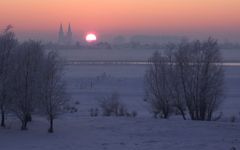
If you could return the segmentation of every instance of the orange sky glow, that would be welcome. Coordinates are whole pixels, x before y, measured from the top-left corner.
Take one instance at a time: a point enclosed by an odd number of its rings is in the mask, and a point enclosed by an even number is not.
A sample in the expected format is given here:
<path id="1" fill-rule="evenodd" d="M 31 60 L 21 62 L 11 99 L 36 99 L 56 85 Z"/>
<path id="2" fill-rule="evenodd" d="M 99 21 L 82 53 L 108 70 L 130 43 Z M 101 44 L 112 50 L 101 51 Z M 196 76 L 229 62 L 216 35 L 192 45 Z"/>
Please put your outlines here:
<path id="1" fill-rule="evenodd" d="M 207 36 L 212 35 L 221 36 L 225 38 L 240 38 L 240 0 L 0 0 L 0 29 L 3 29 L 7 24 L 11 24 L 14 26 L 14 30 L 21 36 L 29 37 L 33 36 L 38 37 L 43 37 L 45 36 L 54 39 L 57 33 L 60 23 L 63 23 L 66 30 L 69 21 L 71 24 L 76 37 L 77 37 L 84 33 L 91 31 L 97 32 L 99 34 L 117 35 L 121 34 L 132 35 L 136 34 L 163 35 L 194 35 Z"/>

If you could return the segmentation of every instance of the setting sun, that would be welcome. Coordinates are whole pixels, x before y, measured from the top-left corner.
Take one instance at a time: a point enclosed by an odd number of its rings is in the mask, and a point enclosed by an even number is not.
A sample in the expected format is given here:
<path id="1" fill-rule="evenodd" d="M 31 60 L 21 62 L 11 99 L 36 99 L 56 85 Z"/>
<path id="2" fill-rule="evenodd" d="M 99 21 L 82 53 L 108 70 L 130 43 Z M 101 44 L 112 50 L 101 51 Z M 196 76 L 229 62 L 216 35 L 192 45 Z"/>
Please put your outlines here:
<path id="1" fill-rule="evenodd" d="M 86 38 L 85 38 L 87 42 L 93 42 L 97 40 L 97 39 L 96 35 L 92 33 L 88 33 L 86 36 Z"/>

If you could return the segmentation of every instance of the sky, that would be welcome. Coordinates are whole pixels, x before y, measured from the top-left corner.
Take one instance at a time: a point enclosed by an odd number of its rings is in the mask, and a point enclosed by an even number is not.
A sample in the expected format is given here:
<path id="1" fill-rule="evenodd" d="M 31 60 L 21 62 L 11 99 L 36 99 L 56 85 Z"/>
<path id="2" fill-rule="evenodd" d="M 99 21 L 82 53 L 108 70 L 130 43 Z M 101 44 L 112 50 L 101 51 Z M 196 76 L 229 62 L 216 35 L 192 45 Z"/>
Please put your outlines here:
<path id="1" fill-rule="evenodd" d="M 14 26 L 14 30 L 19 38 L 37 38 L 51 40 L 56 40 L 60 23 L 62 23 L 66 31 L 69 23 L 71 23 L 75 38 L 81 38 L 86 32 L 96 32 L 99 36 L 124 35 L 173 35 L 199 37 L 212 36 L 219 38 L 232 40 L 236 39 L 240 39 L 240 0 L 0 0 L 0 29 L 3 29 L 6 25 L 10 24 Z"/>

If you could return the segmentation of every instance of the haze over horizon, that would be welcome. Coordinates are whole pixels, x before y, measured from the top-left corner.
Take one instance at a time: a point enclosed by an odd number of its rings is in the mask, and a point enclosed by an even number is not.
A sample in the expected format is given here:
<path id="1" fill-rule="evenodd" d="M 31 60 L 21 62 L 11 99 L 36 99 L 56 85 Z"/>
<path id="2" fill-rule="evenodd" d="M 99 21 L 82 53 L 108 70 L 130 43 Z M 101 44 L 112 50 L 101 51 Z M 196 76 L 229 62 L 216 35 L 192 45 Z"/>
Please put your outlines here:
<path id="1" fill-rule="evenodd" d="M 13 0 L 9 1 L 0 1 L 0 29 L 3 29 L 6 25 L 10 24 L 14 26 L 14 30 L 20 39 L 26 39 L 30 38 L 46 40 L 56 40 L 59 24 L 62 22 L 66 31 L 69 22 L 71 23 L 75 39 L 83 38 L 84 34 L 90 31 L 96 32 L 99 36 L 108 37 L 119 35 L 129 36 L 136 35 L 170 35 L 194 37 L 203 37 L 212 36 L 216 38 L 236 41 L 240 41 L 240 1 L 238 0 L 221 1 L 217 0 L 159 0 L 102 0 L 90 0 L 86 1 L 76 0 L 19 0 Z"/>

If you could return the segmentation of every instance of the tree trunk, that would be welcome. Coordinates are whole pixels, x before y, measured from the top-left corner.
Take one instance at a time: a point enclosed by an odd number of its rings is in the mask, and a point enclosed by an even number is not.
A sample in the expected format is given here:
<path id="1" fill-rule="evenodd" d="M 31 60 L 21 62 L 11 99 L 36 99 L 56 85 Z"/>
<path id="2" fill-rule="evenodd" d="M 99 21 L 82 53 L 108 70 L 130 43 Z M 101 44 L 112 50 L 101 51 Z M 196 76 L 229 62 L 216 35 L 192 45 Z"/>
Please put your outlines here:
<path id="1" fill-rule="evenodd" d="M 168 119 L 169 115 L 169 114 L 168 110 L 164 111 L 163 112 L 163 117 L 164 119 Z"/>
<path id="2" fill-rule="evenodd" d="M 212 119 L 212 111 L 211 111 L 207 113 L 207 121 L 211 121 Z"/>
<path id="3" fill-rule="evenodd" d="M 31 113 L 27 113 L 25 117 L 26 117 L 26 121 L 29 122 L 33 121 L 32 120 L 32 116 Z"/>
<path id="4" fill-rule="evenodd" d="M 183 109 L 182 108 L 178 108 L 184 120 L 186 120 L 186 117 Z"/>
<path id="5" fill-rule="evenodd" d="M 23 120 L 22 123 L 21 130 L 27 130 L 27 120 Z"/>
<path id="6" fill-rule="evenodd" d="M 164 114 L 163 118 L 166 119 L 168 119 L 168 115 L 166 114 Z"/>
<path id="7" fill-rule="evenodd" d="M 5 127 L 5 111 L 3 110 L 1 110 L 1 127 Z"/>
<path id="8" fill-rule="evenodd" d="M 48 130 L 49 133 L 53 133 L 54 132 L 53 129 L 53 119 L 54 118 L 50 117 L 50 126 Z"/>
<path id="9" fill-rule="evenodd" d="M 189 110 L 189 112 L 191 120 L 196 120 L 196 118 L 194 114 L 194 111 L 193 110 Z M 187 108 L 190 109 L 190 107 Z"/>

